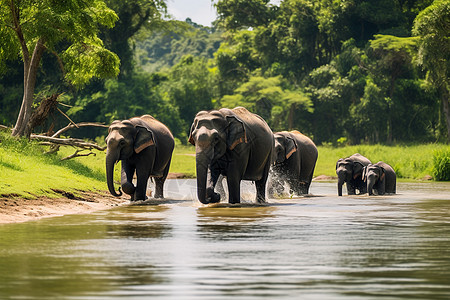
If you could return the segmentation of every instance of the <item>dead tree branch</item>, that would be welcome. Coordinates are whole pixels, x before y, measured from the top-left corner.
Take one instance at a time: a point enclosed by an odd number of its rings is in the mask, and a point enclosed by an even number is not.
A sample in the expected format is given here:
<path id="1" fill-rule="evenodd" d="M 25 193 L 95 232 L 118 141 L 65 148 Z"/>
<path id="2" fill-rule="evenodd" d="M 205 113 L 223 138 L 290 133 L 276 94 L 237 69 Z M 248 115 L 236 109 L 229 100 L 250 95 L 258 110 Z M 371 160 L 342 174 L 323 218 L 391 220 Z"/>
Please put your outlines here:
<path id="1" fill-rule="evenodd" d="M 101 147 L 98 145 L 94 143 L 87 142 L 83 140 L 80 139 L 70 138 L 65 139 L 59 138 L 50 137 L 42 135 L 36 135 L 34 134 L 29 138 L 50 143 L 55 144 L 78 147 L 85 149 L 96 149 L 100 151 L 104 151 L 107 147 Z"/>
<path id="2" fill-rule="evenodd" d="M 80 150 L 75 150 L 77 151 L 73 154 L 61 159 L 61 161 L 67 160 L 70 159 L 77 157 L 87 156 L 92 155 L 96 156 L 97 155 L 93 152 L 92 151 L 88 153 L 82 154 L 79 153 L 86 150 L 87 149 L 82 149 Z"/>
<path id="3" fill-rule="evenodd" d="M 108 126 L 103 124 L 97 123 L 87 122 L 84 122 L 80 123 L 76 123 L 78 124 L 72 123 L 70 123 L 65 127 L 59 130 L 51 136 L 54 138 L 55 138 L 59 137 L 62 133 L 74 128 L 86 127 L 88 126 L 97 127 L 108 128 Z"/>

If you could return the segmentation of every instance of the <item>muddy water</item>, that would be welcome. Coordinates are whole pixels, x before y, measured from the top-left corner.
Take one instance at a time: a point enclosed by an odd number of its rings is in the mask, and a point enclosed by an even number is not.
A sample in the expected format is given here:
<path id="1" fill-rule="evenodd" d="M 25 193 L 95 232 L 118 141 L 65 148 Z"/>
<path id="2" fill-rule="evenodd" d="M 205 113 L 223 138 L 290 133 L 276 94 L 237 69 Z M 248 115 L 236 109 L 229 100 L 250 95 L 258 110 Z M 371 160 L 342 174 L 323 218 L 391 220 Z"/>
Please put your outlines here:
<path id="1" fill-rule="evenodd" d="M 86 215 L 75 215 L 19 224 L 0 225 L 0 299 L 263 299 L 450 299 L 450 183 L 399 183 L 398 195 L 382 197 L 354 196 L 336 197 L 336 183 L 313 182 L 312 197 L 270 200 L 267 206 L 243 205 L 237 208 L 224 205 L 205 207 L 195 202 L 195 182 L 191 180 L 170 180 L 166 187 L 168 199 L 158 205 L 132 206 Z M 253 198 L 253 187 L 247 185 L 242 193 L 245 200 Z"/>

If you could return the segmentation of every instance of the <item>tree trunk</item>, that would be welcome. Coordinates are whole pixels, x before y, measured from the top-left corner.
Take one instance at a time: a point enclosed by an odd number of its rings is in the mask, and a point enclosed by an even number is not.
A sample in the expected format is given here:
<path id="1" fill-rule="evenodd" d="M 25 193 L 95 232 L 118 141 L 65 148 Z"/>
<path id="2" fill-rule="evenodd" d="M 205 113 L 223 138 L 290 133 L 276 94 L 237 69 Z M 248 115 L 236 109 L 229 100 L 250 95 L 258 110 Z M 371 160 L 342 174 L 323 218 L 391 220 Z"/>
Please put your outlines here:
<path id="1" fill-rule="evenodd" d="M 24 58 L 24 92 L 23 99 L 20 111 L 17 119 L 16 124 L 12 132 L 12 136 L 22 136 L 24 135 L 29 121 L 32 113 L 32 106 L 34 99 L 34 95 L 37 73 L 40 61 L 43 53 L 45 49 L 42 39 L 39 39 L 37 42 L 30 61 L 26 56 L 29 51 L 25 51 L 22 47 L 22 51 Z"/>

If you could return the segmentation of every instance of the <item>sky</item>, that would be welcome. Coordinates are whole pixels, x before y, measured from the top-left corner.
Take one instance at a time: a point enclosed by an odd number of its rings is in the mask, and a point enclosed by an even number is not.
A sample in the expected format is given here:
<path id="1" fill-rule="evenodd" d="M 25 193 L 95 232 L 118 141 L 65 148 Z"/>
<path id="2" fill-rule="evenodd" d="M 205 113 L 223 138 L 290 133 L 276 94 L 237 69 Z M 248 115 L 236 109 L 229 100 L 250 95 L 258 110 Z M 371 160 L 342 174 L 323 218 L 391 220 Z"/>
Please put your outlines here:
<path id="1" fill-rule="evenodd" d="M 194 22 L 200 24 L 204 26 L 211 26 L 211 24 L 216 18 L 216 11 L 213 5 L 211 0 L 167 0 L 166 5 L 167 3 L 169 14 L 172 15 L 176 20 L 185 21 L 189 17 Z M 278 5 L 282 0 L 271 0 L 270 3 Z"/>
<path id="2" fill-rule="evenodd" d="M 211 0 L 167 0 L 166 5 L 167 3 L 169 14 L 171 15 L 177 20 L 185 21 L 189 17 L 194 22 L 206 26 L 211 26 L 211 22 L 213 22 L 216 18 L 216 11 L 213 5 Z"/>

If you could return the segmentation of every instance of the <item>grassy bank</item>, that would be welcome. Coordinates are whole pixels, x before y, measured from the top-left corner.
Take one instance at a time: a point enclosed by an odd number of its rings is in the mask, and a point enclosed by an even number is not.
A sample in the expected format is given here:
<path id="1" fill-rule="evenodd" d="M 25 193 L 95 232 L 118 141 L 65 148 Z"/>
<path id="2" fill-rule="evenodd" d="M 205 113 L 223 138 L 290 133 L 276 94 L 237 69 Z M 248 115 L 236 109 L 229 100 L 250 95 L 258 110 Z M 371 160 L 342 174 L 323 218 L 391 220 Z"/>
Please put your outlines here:
<path id="1" fill-rule="evenodd" d="M 97 151 L 95 156 L 77 158 L 65 161 L 61 161 L 60 159 L 73 153 L 74 149 L 65 146 L 55 155 L 46 155 L 47 147 L 40 146 L 36 143 L 11 138 L 7 132 L 0 132 L 0 196 L 15 195 L 22 197 L 47 196 L 52 197 L 61 196 L 53 190 L 68 191 L 74 193 L 78 190 L 107 190 L 104 162 L 106 153 Z M 392 147 L 377 145 L 371 146 L 362 145 L 338 148 L 319 147 L 319 157 L 314 176 L 322 175 L 335 176 L 335 164 L 338 159 L 358 152 L 366 156 L 373 162 L 382 160 L 392 165 L 400 178 L 415 179 L 420 179 L 428 175 L 433 175 L 433 156 L 436 151 L 445 151 L 450 154 L 450 145 L 434 145 L 396 146 Z M 195 165 L 194 148 L 190 146 L 182 146 L 178 145 L 173 155 L 170 173 L 182 173 L 190 177 L 195 177 Z M 115 180 L 119 180 L 119 173 L 120 167 L 116 166 Z"/>
<path id="2" fill-rule="evenodd" d="M 61 161 L 62 158 L 74 153 L 75 149 L 68 147 L 62 147 L 58 153 L 50 155 L 44 154 L 49 148 L 21 139 L 11 138 L 8 132 L 0 132 L 0 196 L 15 196 L 27 198 L 32 198 L 36 196 L 59 197 L 60 195 L 56 190 L 71 192 L 76 194 L 78 190 L 92 191 L 99 190 L 107 190 L 105 168 L 105 152 L 95 151 L 95 156 L 82 157 L 69 160 Z M 193 155 L 193 147 L 178 146 L 173 156 L 170 172 L 184 174 L 188 177 L 195 177 L 195 159 Z M 115 167 L 115 180 L 119 181 L 120 163 Z"/>

